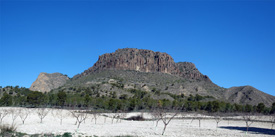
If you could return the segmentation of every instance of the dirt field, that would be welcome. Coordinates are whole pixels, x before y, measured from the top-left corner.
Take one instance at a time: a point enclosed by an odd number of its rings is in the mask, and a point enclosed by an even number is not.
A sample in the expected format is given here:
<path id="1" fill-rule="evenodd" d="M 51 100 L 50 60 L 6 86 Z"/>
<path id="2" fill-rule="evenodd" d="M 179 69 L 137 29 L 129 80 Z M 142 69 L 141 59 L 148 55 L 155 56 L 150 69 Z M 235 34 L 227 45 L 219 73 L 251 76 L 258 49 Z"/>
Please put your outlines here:
<path id="1" fill-rule="evenodd" d="M 17 127 L 17 132 L 32 134 L 46 134 L 50 133 L 58 135 L 68 132 L 75 136 L 125 136 L 127 135 L 132 136 L 157 137 L 161 135 L 164 125 L 160 120 L 156 128 L 156 121 L 131 121 L 123 120 L 117 122 L 117 119 L 114 119 L 113 124 L 111 118 L 114 114 L 110 113 L 99 116 L 96 125 L 94 120 L 93 115 L 89 114 L 87 119 L 80 126 L 78 130 L 76 124 L 75 126 L 76 118 L 72 117 L 69 111 L 63 111 L 64 117 L 62 125 L 60 125 L 60 120 L 55 114 L 56 110 L 51 110 L 41 123 L 35 109 L 29 109 L 30 111 L 29 115 L 24 124 L 23 125 L 20 117 L 17 117 L 14 122 Z M 270 129 L 271 127 L 271 123 L 263 122 L 254 122 L 251 126 L 249 131 L 246 135 L 246 126 L 244 121 L 231 121 L 224 120 L 220 122 L 218 128 L 216 128 L 216 121 L 212 119 L 207 119 L 201 120 L 201 127 L 199 127 L 199 120 L 184 119 L 173 119 L 167 127 L 164 136 L 171 137 L 171 136 L 178 137 L 211 137 L 215 136 L 224 137 L 256 137 L 275 136 L 275 130 Z M 2 124 L 11 124 L 13 120 L 11 114 L 10 114 L 3 118 Z M 126 117 L 134 116 L 142 113 L 128 113 Z M 151 118 L 151 114 L 143 114 L 145 118 Z M 11 109 L 9 108 L 0 108 L 1 109 Z"/>

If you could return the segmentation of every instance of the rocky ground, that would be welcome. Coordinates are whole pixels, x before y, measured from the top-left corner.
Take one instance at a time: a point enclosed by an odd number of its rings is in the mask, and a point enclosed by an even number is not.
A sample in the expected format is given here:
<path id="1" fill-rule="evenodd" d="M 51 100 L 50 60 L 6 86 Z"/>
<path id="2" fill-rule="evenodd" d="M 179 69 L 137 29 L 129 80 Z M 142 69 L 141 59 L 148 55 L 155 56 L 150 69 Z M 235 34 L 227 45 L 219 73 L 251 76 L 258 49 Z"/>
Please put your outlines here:
<path id="1" fill-rule="evenodd" d="M 121 120 L 114 119 L 112 124 L 112 119 L 113 113 L 103 114 L 97 118 L 96 125 L 92 114 L 88 114 L 88 118 L 81 124 L 79 128 L 75 124 L 76 118 L 72 117 L 70 111 L 64 111 L 60 112 L 54 109 L 50 110 L 47 116 L 44 118 L 41 124 L 36 109 L 29 109 L 29 115 L 24 124 L 23 125 L 20 117 L 17 117 L 14 122 L 17 128 L 16 132 L 20 132 L 30 134 L 51 134 L 60 135 L 68 132 L 75 136 L 136 136 L 157 137 L 161 136 L 164 125 L 160 120 L 156 128 L 156 121 L 133 121 Z M 265 122 L 254 122 L 251 127 L 248 133 L 246 133 L 246 126 L 244 121 L 226 120 L 220 122 L 217 129 L 215 120 L 211 119 L 207 119 L 201 120 L 201 127 L 199 127 L 199 121 L 189 118 L 187 119 L 173 119 L 169 125 L 168 125 L 164 135 L 162 136 L 172 137 L 170 136 L 179 137 L 211 137 L 215 136 L 224 137 L 241 137 L 246 136 L 253 137 L 275 136 L 275 130 L 270 129 L 271 127 L 271 123 Z M 12 115 L 10 114 L 3 118 L 3 121 L 1 125 L 10 125 L 12 122 Z M 64 117 L 62 125 L 60 123 L 58 114 L 62 113 Z M 136 116 L 142 113 L 127 113 L 126 117 Z M 144 113 L 144 118 L 152 118 L 150 114 Z M 6 109 L 12 109 L 10 108 L 0 108 L 1 110 Z"/>

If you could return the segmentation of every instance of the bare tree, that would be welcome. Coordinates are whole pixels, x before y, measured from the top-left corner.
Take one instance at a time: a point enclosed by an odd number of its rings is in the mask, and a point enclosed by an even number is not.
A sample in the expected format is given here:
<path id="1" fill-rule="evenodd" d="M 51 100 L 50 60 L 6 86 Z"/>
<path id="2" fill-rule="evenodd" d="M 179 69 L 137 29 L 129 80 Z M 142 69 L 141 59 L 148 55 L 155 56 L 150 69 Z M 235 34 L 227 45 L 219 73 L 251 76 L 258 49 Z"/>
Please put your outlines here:
<path id="1" fill-rule="evenodd" d="M 183 122 L 186 116 L 186 113 L 182 112 L 180 113 L 182 120 L 183 118 Z"/>
<path id="2" fill-rule="evenodd" d="M 275 125 L 275 114 L 274 114 L 270 116 L 270 120 L 272 124 L 271 127 L 272 130 L 273 128 L 274 123 Z"/>
<path id="3" fill-rule="evenodd" d="M 92 114 L 91 121 L 92 123 L 94 119 L 93 115 Z M 85 119 L 84 122 L 85 124 Z"/>
<path id="4" fill-rule="evenodd" d="M 234 115 L 235 117 L 236 115 L 236 113 L 232 113 L 229 112 L 221 114 L 223 115 L 223 120 L 227 120 L 227 124 L 229 125 L 230 120 L 232 120 Z"/>
<path id="5" fill-rule="evenodd" d="M 10 112 L 6 109 L 0 109 L 0 124 L 1 124 L 5 116 L 6 117 L 9 113 Z"/>
<path id="6" fill-rule="evenodd" d="M 114 119 L 119 117 L 119 113 L 114 113 L 112 116 L 112 125 L 114 120 Z"/>
<path id="7" fill-rule="evenodd" d="M 203 116 L 198 116 L 198 118 L 197 118 L 199 121 L 199 127 L 201 127 L 201 120 L 205 117 Z"/>
<path id="8" fill-rule="evenodd" d="M 116 118 L 116 120 L 117 118 L 116 123 L 118 123 L 120 119 L 120 113 L 118 113 Z"/>
<path id="9" fill-rule="evenodd" d="M 106 119 L 109 117 L 105 114 L 102 114 L 100 115 L 104 117 L 104 123 L 106 123 Z"/>
<path id="10" fill-rule="evenodd" d="M 25 108 L 21 108 L 19 111 L 19 116 L 22 121 L 23 125 L 25 122 L 25 121 L 29 115 L 30 112 L 29 109 Z"/>
<path id="11" fill-rule="evenodd" d="M 153 110 L 155 111 L 151 112 L 151 116 L 152 116 L 154 121 L 156 121 L 156 128 L 158 125 L 158 123 L 161 119 L 158 111 L 157 110 Z"/>
<path id="12" fill-rule="evenodd" d="M 122 120 L 123 119 L 127 116 L 127 113 L 123 112 L 120 114 L 120 124 Z"/>
<path id="13" fill-rule="evenodd" d="M 199 123 L 199 127 L 201 127 L 201 121 L 204 117 L 205 116 L 197 113 L 195 113 L 193 118 L 192 119 L 190 123 L 192 123 L 194 119 L 198 119 Z"/>
<path id="14" fill-rule="evenodd" d="M 54 109 L 56 110 L 52 111 L 52 115 L 56 117 L 60 120 L 60 125 L 62 125 L 63 120 L 67 115 L 64 111 L 66 110 L 60 109 Z"/>
<path id="15" fill-rule="evenodd" d="M 219 122 L 220 122 L 224 119 L 219 115 L 221 114 L 217 113 L 214 115 L 214 119 L 216 122 L 216 130 L 218 127 Z"/>
<path id="16" fill-rule="evenodd" d="M 71 110 L 73 111 L 70 111 L 72 115 L 72 116 L 76 118 L 76 121 L 78 124 L 77 128 L 79 128 L 81 123 L 87 118 L 87 113 L 86 112 L 82 112 L 76 113 L 78 112 Z"/>
<path id="17" fill-rule="evenodd" d="M 122 112 L 124 111 L 117 111 L 119 112 L 115 114 L 117 114 L 116 118 L 117 118 L 116 124 L 117 123 L 120 121 L 121 123 L 121 119 L 127 116 L 126 115 L 126 114 Z M 142 114 L 143 116 L 143 113 Z"/>
<path id="18" fill-rule="evenodd" d="M 95 120 L 95 125 L 97 120 L 97 119 L 99 116 L 98 112 L 92 112 L 93 117 Z"/>
<path id="19" fill-rule="evenodd" d="M 40 123 L 42 123 L 42 121 L 48 114 L 50 110 L 46 108 L 38 108 L 36 112 L 37 113 L 39 118 L 40 118 Z"/>
<path id="20" fill-rule="evenodd" d="M 107 116 L 104 116 L 104 123 L 106 123 Z"/>
<path id="21" fill-rule="evenodd" d="M 9 110 L 10 115 L 11 113 L 12 121 L 12 125 L 14 125 L 14 122 L 19 115 L 19 111 L 16 109 L 12 109 L 14 108 L 10 109 Z"/>
<path id="22" fill-rule="evenodd" d="M 56 112 L 55 114 L 56 110 L 55 112 L 56 109 L 53 108 L 49 110 L 49 111 L 54 118 L 56 117 Z"/>
<path id="23" fill-rule="evenodd" d="M 252 117 L 254 116 L 250 113 L 247 113 L 242 116 L 242 117 L 246 124 L 247 129 L 247 133 L 246 131 L 247 134 L 249 128 L 253 123 L 255 119 L 255 117 Z"/>
<path id="24" fill-rule="evenodd" d="M 175 118 L 175 117 L 178 113 L 179 112 L 175 111 L 169 114 L 168 110 L 164 109 L 160 109 L 156 112 L 158 112 L 158 114 L 164 125 L 163 132 L 162 130 L 162 135 L 164 135 L 164 133 L 168 124 L 170 123 L 173 118 Z"/>

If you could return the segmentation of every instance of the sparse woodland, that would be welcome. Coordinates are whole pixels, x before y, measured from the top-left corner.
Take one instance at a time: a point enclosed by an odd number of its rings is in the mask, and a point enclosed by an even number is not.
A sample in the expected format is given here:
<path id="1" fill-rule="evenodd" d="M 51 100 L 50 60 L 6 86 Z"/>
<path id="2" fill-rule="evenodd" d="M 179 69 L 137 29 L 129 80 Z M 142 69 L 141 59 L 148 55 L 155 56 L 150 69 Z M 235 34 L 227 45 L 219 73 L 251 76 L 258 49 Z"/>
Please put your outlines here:
<path id="1" fill-rule="evenodd" d="M 192 113 L 193 117 L 189 119 L 191 123 L 195 120 L 199 122 L 198 128 L 200 128 L 203 121 L 208 114 L 216 123 L 216 129 L 218 128 L 220 122 L 227 119 L 227 114 L 235 114 L 239 115 L 246 126 L 246 132 L 249 132 L 249 129 L 256 119 L 254 119 L 255 114 L 260 115 L 265 115 L 269 116 L 270 128 L 273 129 L 274 122 L 275 102 L 269 109 L 262 102 L 255 106 L 247 105 L 232 104 L 216 100 L 206 101 L 203 99 L 212 98 L 198 95 L 193 96 L 173 95 L 174 100 L 172 101 L 165 99 L 160 99 L 158 100 L 151 98 L 149 93 L 144 91 L 134 90 L 128 91 L 134 94 L 133 96 L 111 94 L 107 96 L 94 95 L 86 89 L 80 92 L 74 93 L 67 93 L 62 91 L 55 93 L 51 92 L 47 93 L 36 92 L 30 91 L 24 88 L 11 87 L 15 89 L 8 92 L 3 92 L 0 101 L 1 106 L 22 107 L 19 109 L 0 109 L 0 123 L 9 115 L 12 119 L 11 125 L 14 125 L 14 121 L 17 119 L 21 121 L 23 125 L 28 121 L 29 113 L 34 113 L 40 119 L 39 123 L 43 124 L 43 120 L 50 114 L 56 118 L 57 122 L 62 126 L 64 119 L 71 117 L 71 118 L 75 119 L 75 125 L 78 130 L 85 122 L 89 121 L 96 125 L 98 117 L 103 117 L 106 124 L 106 118 L 113 124 L 122 122 L 125 118 L 127 112 L 143 110 L 151 114 L 151 119 L 155 128 L 162 126 L 163 128 L 159 134 L 164 136 L 166 130 L 174 119 L 182 119 L 182 121 L 186 121 L 186 115 Z M 102 112 L 116 112 L 109 116 L 103 115 Z M 26 107 L 33 107 L 33 111 L 31 112 Z M 52 109 L 52 113 L 50 108 L 59 108 L 57 109 Z M 69 113 L 64 113 L 65 110 Z"/>
<path id="2" fill-rule="evenodd" d="M 74 93 L 67 93 L 63 91 L 55 92 L 43 93 L 29 90 L 25 88 L 13 87 L 9 86 L 1 89 L 3 92 L 0 93 L 0 105 L 3 106 L 26 107 L 39 107 L 62 108 L 90 108 L 112 112 L 116 112 L 120 111 L 127 112 L 145 110 L 155 110 L 159 102 L 161 101 L 164 107 L 170 110 L 176 108 L 180 108 L 180 111 L 185 112 L 197 112 L 204 111 L 210 113 L 217 113 L 215 112 L 224 113 L 259 113 L 267 115 L 275 113 L 275 101 L 271 107 L 266 107 L 263 103 L 253 106 L 248 104 L 244 105 L 236 104 L 237 103 L 232 104 L 227 102 L 220 101 L 210 96 L 201 96 L 197 94 L 195 96 L 191 95 L 189 96 L 169 94 L 167 93 L 159 93 L 155 88 L 150 92 L 143 91 L 134 89 L 127 91 L 133 95 L 131 96 L 124 94 L 119 95 L 115 92 L 112 92 L 108 95 L 101 95 L 97 92 L 93 92 L 92 88 L 95 87 L 88 88 L 84 88 L 74 89 L 77 91 Z M 171 96 L 174 100 L 162 99 L 157 99 L 151 98 L 151 94 L 158 95 L 163 95 L 163 94 Z"/>

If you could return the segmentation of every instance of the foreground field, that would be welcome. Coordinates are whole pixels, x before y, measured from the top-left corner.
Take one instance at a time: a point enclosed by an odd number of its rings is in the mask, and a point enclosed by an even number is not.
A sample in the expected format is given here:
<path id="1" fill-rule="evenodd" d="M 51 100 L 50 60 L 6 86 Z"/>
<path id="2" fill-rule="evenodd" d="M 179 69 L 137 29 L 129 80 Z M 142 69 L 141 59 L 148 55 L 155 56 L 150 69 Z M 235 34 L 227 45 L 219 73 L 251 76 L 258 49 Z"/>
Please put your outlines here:
<path id="1" fill-rule="evenodd" d="M 17 117 L 14 122 L 17 128 L 16 132 L 20 132 L 30 134 L 51 134 L 60 135 L 66 133 L 70 133 L 74 136 L 137 136 L 156 137 L 161 136 L 164 125 L 160 120 L 156 128 L 156 121 L 132 121 L 112 119 L 114 114 L 110 113 L 102 114 L 97 118 L 96 125 L 95 120 L 92 114 L 87 114 L 88 118 L 80 124 L 79 129 L 75 124 L 76 118 L 72 117 L 70 111 L 62 111 L 63 116 L 65 116 L 61 126 L 60 120 L 57 115 L 60 112 L 52 108 L 41 123 L 35 109 L 27 109 L 31 111 L 24 124 L 23 124 L 20 118 L 21 117 Z M 216 128 L 216 121 L 212 119 L 207 119 L 201 120 L 201 127 L 199 127 L 199 121 L 190 119 L 173 119 L 169 125 L 168 125 L 164 135 L 162 136 L 172 137 L 170 136 L 181 137 L 211 137 L 215 136 L 224 137 L 241 137 L 245 136 L 254 137 L 275 136 L 275 130 L 270 129 L 271 127 L 271 123 L 263 122 L 254 122 L 251 126 L 250 130 L 246 135 L 246 126 L 244 121 L 237 121 L 233 120 L 229 121 L 225 120 L 220 122 L 218 128 Z M 3 119 L 2 125 L 11 125 L 13 121 L 11 113 Z M 138 115 L 142 113 L 127 113 L 127 117 Z M 145 113 L 142 115 L 146 118 L 152 118 L 150 114 Z M 10 108 L 0 108 L 1 109 L 12 109 Z"/>

